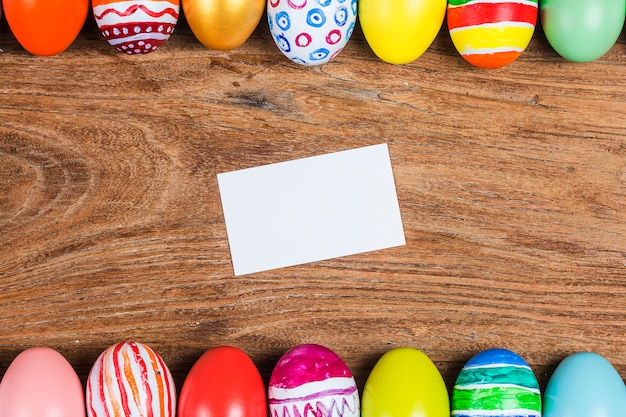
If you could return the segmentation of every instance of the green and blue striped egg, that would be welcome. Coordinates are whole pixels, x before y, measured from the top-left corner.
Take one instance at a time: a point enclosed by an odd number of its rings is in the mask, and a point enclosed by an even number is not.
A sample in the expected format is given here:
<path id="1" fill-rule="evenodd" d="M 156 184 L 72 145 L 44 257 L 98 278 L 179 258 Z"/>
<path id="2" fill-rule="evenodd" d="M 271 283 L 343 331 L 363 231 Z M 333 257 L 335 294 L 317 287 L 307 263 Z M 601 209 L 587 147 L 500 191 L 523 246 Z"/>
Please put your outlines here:
<path id="1" fill-rule="evenodd" d="M 523 358 L 510 350 L 502 349 L 491 349 L 480 352 L 467 362 L 458 375 L 452 394 L 452 417 L 541 417 L 541 395 L 539 385 L 533 371 Z"/>

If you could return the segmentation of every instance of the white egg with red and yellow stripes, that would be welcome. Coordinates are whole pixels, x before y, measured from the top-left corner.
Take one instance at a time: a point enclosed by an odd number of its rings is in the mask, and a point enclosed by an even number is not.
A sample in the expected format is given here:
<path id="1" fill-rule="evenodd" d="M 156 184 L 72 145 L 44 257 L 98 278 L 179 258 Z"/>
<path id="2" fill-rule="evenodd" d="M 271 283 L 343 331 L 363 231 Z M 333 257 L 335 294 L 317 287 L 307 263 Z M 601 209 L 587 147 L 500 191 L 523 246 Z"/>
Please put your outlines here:
<path id="1" fill-rule="evenodd" d="M 534 33 L 538 14 L 538 0 L 448 0 L 447 15 L 448 30 L 455 47 L 465 60 L 476 67 L 485 68 L 498 68 L 509 64 L 516 60 L 525 50 L 529 44 Z"/>
<path id="2" fill-rule="evenodd" d="M 88 377 L 86 389 L 86 396 L 87 416 L 92 417 L 112 417 L 116 416 L 133 417 L 174 417 L 176 410 L 176 390 L 172 376 L 163 359 L 152 349 L 147 345 L 132 341 L 128 341 L 115 344 L 104 351 L 98 358 L 92 367 Z"/>

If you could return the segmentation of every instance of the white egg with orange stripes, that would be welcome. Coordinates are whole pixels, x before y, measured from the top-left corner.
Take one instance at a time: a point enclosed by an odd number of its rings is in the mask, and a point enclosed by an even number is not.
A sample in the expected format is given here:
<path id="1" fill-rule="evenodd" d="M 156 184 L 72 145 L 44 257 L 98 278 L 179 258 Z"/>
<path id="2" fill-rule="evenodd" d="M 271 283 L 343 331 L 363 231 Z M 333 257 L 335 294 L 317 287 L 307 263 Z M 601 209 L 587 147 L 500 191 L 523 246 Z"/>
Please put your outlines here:
<path id="1" fill-rule="evenodd" d="M 147 345 L 132 341 L 118 343 L 108 348 L 98 357 L 89 374 L 86 387 L 87 417 L 111 417 L 115 416 L 134 417 L 174 417 L 176 410 L 176 390 L 172 375 L 161 357 Z"/>

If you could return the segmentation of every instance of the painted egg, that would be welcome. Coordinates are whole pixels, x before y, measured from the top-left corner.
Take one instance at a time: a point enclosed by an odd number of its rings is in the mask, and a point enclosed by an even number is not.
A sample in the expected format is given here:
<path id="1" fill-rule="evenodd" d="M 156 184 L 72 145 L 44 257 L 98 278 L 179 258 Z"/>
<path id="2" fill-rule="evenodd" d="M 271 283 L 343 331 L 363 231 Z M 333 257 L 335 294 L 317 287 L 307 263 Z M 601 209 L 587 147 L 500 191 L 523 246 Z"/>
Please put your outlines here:
<path id="1" fill-rule="evenodd" d="M 441 29 L 446 12 L 447 0 L 359 0 L 358 12 L 360 24 L 367 42 L 375 54 L 383 61 L 394 64 L 406 64 L 420 57 L 432 43 Z"/>
<path id="2" fill-rule="evenodd" d="M 498 68 L 509 64 L 518 58 L 527 47 L 533 37 L 538 14 L 538 0 L 499 1 L 495 0 L 448 0 L 447 21 L 449 32 L 456 49 L 470 64 L 482 68 Z"/>
<path id="3" fill-rule="evenodd" d="M 328 348 L 314 344 L 306 344 L 292 348 L 283 355 L 275 366 L 271 376 L 268 390 L 270 417 L 306 416 L 310 413 L 322 416 L 360 417 L 359 395 L 356 383 L 349 369 L 339 356 Z"/>
<path id="4" fill-rule="evenodd" d="M 176 26 L 179 15 L 179 0 L 132 0 L 128 1 L 112 0 L 92 0 L 92 7 L 95 20 L 100 30 L 108 42 L 119 51 L 129 54 L 144 54 L 154 51 L 168 39 Z"/>
<path id="5" fill-rule="evenodd" d="M 183 384 L 179 399 L 178 417 L 267 417 L 267 407 L 264 383 L 256 366 L 247 354 L 238 348 L 229 346 L 219 346 L 206 351 L 195 363 L 188 374 Z"/>
<path id="6" fill-rule="evenodd" d="M 338 55 L 347 43 L 353 32 L 356 23 L 357 7 L 357 0 L 268 0 L 267 5 L 268 24 L 273 38 L 280 51 L 289 59 L 299 64 L 311 66 L 325 64 Z"/>
<path id="7" fill-rule="evenodd" d="M 450 417 L 449 397 L 445 383 L 438 369 L 426 354 L 413 348 L 404 347 L 393 349 L 383 355 L 374 366 L 365 383 L 362 400 L 362 417 Z"/>
<path id="8" fill-rule="evenodd" d="M 26 350 L 19 354 L 12 362 L 8 368 L 0 384 L 0 417 L 55 417 L 59 416 L 68 417 L 85 417 L 83 386 L 78 376 L 68 361 L 58 351 L 45 347 L 34 347 Z"/>
<path id="9" fill-rule="evenodd" d="M 484 416 L 499 417 L 513 416 L 536 417 L 541 417 L 541 395 L 538 382 L 529 365 L 516 353 L 503 349 L 490 349 L 477 354 L 467 362 L 458 375 L 452 394 L 452 417 Z"/>
<path id="10" fill-rule="evenodd" d="M 87 382 L 86 393 L 87 416 L 92 417 L 107 417 L 114 416 L 137 417 L 174 417 L 176 409 L 176 390 L 172 375 L 161 357 L 147 345 L 132 341 L 127 341 L 116 344 L 108 348 L 98 357 L 89 374 Z"/>
<path id="11" fill-rule="evenodd" d="M 250 36 L 258 25 L 265 9 L 266 0 L 182 0 L 182 5 L 186 20 L 197 39 L 204 45 L 209 48 L 221 50 L 227 50 L 235 48 L 243 44 Z"/>
<path id="12" fill-rule="evenodd" d="M 624 0 L 542 0 L 540 6 L 540 12 L 542 27 L 547 39 L 555 51 L 567 60 L 575 62 L 591 62 L 601 57 L 613 47 L 621 33 L 625 21 L 626 7 Z"/>
<path id="13" fill-rule="evenodd" d="M 46 0 L 3 0 L 4 14 L 11 31 L 22 47 L 33 55 L 46 56 L 56 55 L 66 50 L 78 36 L 86 20 L 89 8 L 89 0 L 58 0 L 54 1 Z"/>
<path id="14" fill-rule="evenodd" d="M 543 417 L 611 417 L 624 416 L 626 411 L 626 388 L 622 379 L 616 370 L 607 359 L 598 354 L 590 352 L 581 352 L 570 355 L 559 364 L 549 380 L 544 393 Z"/>

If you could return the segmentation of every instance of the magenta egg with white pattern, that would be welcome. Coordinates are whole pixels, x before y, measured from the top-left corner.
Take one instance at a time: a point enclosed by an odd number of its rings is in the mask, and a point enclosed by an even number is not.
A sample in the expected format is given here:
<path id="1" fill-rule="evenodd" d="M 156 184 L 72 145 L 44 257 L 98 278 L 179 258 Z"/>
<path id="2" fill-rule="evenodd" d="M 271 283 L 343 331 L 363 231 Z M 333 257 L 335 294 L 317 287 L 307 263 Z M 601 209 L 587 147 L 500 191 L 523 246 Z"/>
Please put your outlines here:
<path id="1" fill-rule="evenodd" d="M 352 34 L 356 23 L 357 11 L 357 0 L 267 0 L 267 12 L 269 28 L 274 41 L 282 53 L 292 61 L 302 65 L 313 66 L 327 63 L 343 50 Z"/>
<path id="2" fill-rule="evenodd" d="M 286 352 L 277 363 L 271 375 L 268 390 L 270 417 L 302 417 L 313 416 L 336 417 L 360 417 L 360 405 L 358 389 L 355 381 L 349 369 L 340 357 L 331 350 L 323 346 L 315 344 L 303 344 L 295 347 Z"/>

